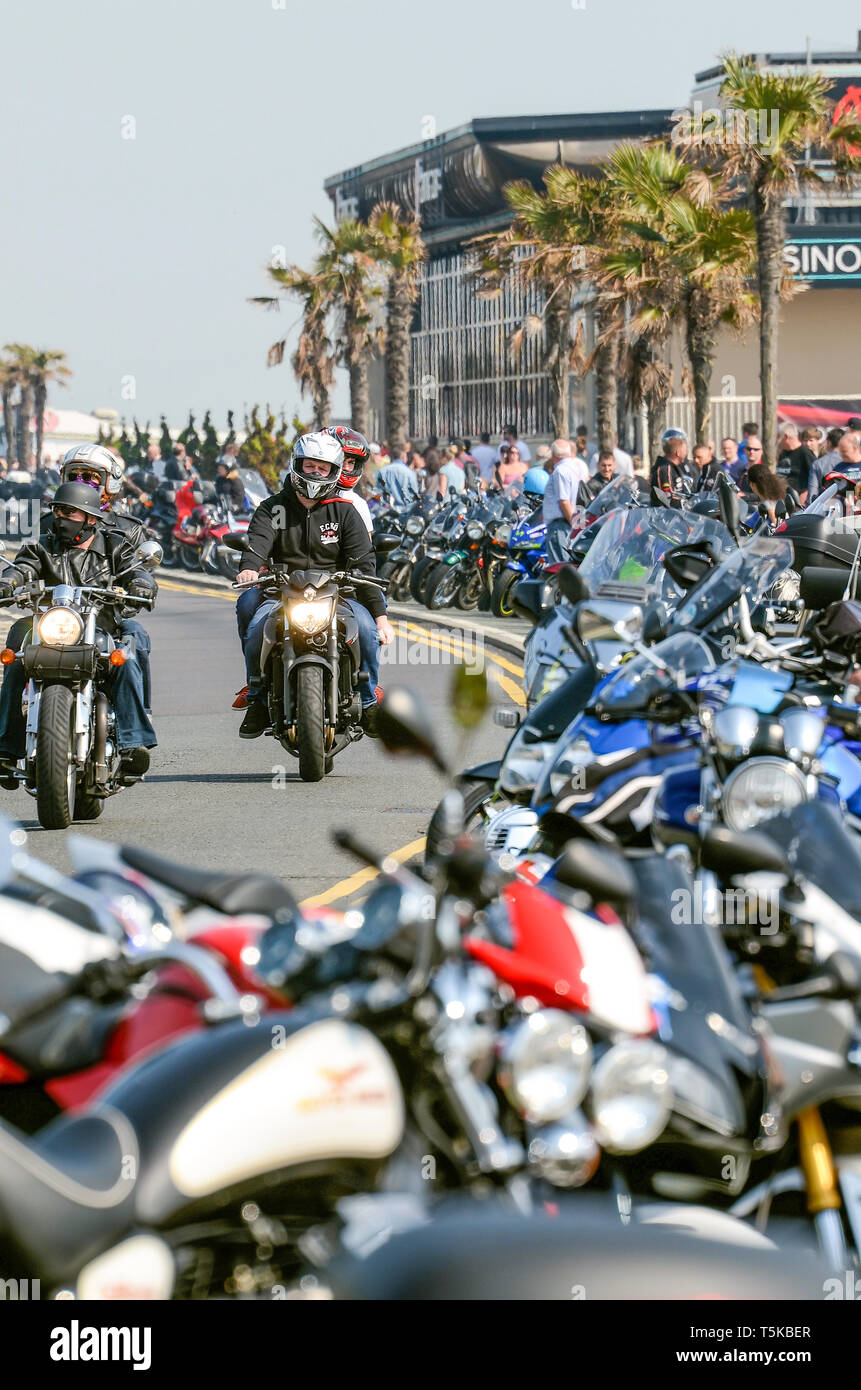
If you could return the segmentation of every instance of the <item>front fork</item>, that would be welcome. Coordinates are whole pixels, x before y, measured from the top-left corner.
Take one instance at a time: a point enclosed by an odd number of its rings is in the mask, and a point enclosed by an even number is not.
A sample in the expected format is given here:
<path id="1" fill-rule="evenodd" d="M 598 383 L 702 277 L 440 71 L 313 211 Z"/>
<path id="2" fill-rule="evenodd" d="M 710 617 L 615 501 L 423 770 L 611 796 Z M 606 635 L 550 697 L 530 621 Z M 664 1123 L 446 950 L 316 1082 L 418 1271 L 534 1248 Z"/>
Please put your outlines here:
<path id="1" fill-rule="evenodd" d="M 804 1176 L 808 1211 L 815 1227 L 822 1251 L 831 1268 L 842 1271 L 850 1267 L 840 1212 L 841 1202 L 837 1173 L 828 1137 L 818 1107 L 813 1106 L 799 1113 L 797 1119 L 800 1163 Z"/>

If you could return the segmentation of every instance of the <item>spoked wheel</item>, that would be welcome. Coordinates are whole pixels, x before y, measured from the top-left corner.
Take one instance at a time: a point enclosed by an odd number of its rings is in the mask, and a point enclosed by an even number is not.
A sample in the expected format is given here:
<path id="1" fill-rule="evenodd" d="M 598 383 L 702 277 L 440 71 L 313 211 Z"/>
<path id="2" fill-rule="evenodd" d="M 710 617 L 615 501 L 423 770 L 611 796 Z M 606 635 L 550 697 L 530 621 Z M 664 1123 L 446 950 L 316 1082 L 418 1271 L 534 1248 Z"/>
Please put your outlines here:
<path id="1" fill-rule="evenodd" d="M 457 607 L 463 611 L 471 611 L 477 608 L 484 590 L 483 580 L 480 571 L 476 570 L 461 587 L 456 598 Z"/>
<path id="2" fill-rule="evenodd" d="M 511 602 L 511 597 L 515 586 L 522 576 L 518 572 L 505 569 L 501 572 L 494 583 L 491 604 L 492 611 L 496 616 L 507 617 L 513 616 L 514 612 Z"/>
<path id="3" fill-rule="evenodd" d="M 456 565 L 449 566 L 443 561 L 430 577 L 425 589 L 425 606 L 434 611 L 449 606 L 454 603 L 461 583 L 461 577 Z"/>
<path id="4" fill-rule="evenodd" d="M 426 584 L 438 562 L 437 557 L 425 555 L 418 560 L 412 571 L 409 589 L 411 598 L 420 603 L 424 602 Z"/>
<path id="5" fill-rule="evenodd" d="M 55 684 L 44 687 L 41 694 L 38 717 L 36 763 L 36 796 L 38 817 L 43 829 L 67 829 L 74 817 L 75 808 L 76 770 L 73 754 L 75 703 L 74 693 L 64 685 Z"/>
<path id="6" fill-rule="evenodd" d="M 206 553 L 206 560 L 202 551 L 200 558 L 200 567 L 205 574 L 212 575 L 217 575 L 221 572 L 215 546 L 211 546 Z"/>
<path id="7" fill-rule="evenodd" d="M 408 567 L 399 562 L 394 562 L 390 560 L 386 560 L 381 567 L 379 573 L 379 578 L 390 581 L 387 594 L 390 599 L 397 601 L 405 598 L 405 581 L 408 575 Z"/>
<path id="8" fill-rule="evenodd" d="M 299 668 L 296 679 L 296 733 L 300 775 L 303 781 L 314 782 L 321 780 L 325 775 L 327 758 L 325 741 L 326 731 L 324 676 L 322 669 L 316 666 L 304 666 Z"/>

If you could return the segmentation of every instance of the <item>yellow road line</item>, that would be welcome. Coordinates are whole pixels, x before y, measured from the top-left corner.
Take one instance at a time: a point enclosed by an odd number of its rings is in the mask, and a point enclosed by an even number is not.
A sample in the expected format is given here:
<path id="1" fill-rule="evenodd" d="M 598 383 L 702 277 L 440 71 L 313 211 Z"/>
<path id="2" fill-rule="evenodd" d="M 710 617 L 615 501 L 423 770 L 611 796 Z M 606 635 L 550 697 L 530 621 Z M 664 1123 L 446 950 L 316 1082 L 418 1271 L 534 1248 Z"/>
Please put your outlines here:
<path id="1" fill-rule="evenodd" d="M 166 580 L 158 578 L 159 587 L 173 591 L 191 593 L 199 596 L 212 597 L 235 603 L 238 592 L 229 591 L 223 593 L 213 589 L 203 589 L 198 586 L 178 583 L 172 580 Z"/>
<path id="2" fill-rule="evenodd" d="M 319 907 L 326 906 L 351 895 L 366 884 L 371 882 L 379 875 L 379 870 L 368 867 L 341 881 L 322 893 L 302 900 L 300 907 Z M 424 849 L 426 841 L 424 836 L 391 853 L 386 859 L 402 864 Z"/>
<path id="3" fill-rule="evenodd" d="M 489 659 L 514 675 L 523 676 L 523 668 L 503 657 L 495 655 Z M 410 629 L 421 634 L 427 638 L 431 636 L 429 630 L 410 620 L 400 619 L 398 621 Z M 484 634 L 470 630 L 463 630 L 471 638 L 484 637 Z M 488 641 L 493 642 L 490 637 Z"/>

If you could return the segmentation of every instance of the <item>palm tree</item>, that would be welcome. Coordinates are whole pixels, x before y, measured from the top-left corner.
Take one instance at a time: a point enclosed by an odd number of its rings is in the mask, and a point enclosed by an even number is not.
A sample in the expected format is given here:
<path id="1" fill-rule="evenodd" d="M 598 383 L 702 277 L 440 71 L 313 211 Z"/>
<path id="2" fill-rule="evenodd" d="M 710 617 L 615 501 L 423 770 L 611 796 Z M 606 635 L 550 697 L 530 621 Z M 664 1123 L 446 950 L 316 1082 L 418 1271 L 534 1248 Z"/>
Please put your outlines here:
<path id="1" fill-rule="evenodd" d="M 385 422 L 387 435 L 395 443 L 407 440 L 410 429 L 410 337 L 415 303 L 418 297 L 421 268 L 428 257 L 417 216 L 404 214 L 394 203 L 381 202 L 372 210 L 368 223 L 375 241 L 377 259 L 385 268 L 388 278 L 385 341 Z"/>
<path id="2" fill-rule="evenodd" d="M 366 223 L 346 218 L 331 229 L 315 217 L 317 233 L 322 248 L 314 267 L 315 274 L 320 277 L 325 295 L 332 307 L 336 324 L 334 338 L 337 359 L 349 372 L 352 425 L 367 436 L 370 426 L 370 409 L 368 367 L 370 355 L 382 342 L 382 328 L 376 314 L 383 292 L 377 265 L 377 236 Z"/>
<path id="3" fill-rule="evenodd" d="M 30 441 L 30 421 L 34 413 L 35 363 L 37 355 L 36 350 L 26 344 L 7 344 L 4 350 L 11 355 L 13 365 L 16 371 L 19 388 L 19 401 L 18 430 L 20 443 L 19 454 L 19 467 L 28 468 L 31 454 Z"/>
<path id="4" fill-rule="evenodd" d="M 334 380 L 334 357 L 326 321 L 331 307 L 327 284 L 315 270 L 307 271 L 295 265 L 283 268 L 270 267 L 269 272 L 284 291 L 298 297 L 302 305 L 302 316 L 299 338 L 291 363 L 302 395 L 309 395 L 313 403 L 314 429 L 321 429 L 328 423 L 330 391 Z M 269 349 L 268 365 L 278 365 L 283 359 L 285 343 L 284 338 Z M 281 306 L 278 296 L 253 297 L 250 302 L 272 309 Z"/>
<path id="5" fill-rule="evenodd" d="M 66 352 L 59 350 L 34 350 L 30 363 L 29 373 L 33 391 L 36 427 L 35 453 L 37 465 L 41 462 L 45 412 L 49 387 L 53 382 L 66 388 L 68 379 L 73 374 L 66 364 Z"/>
<path id="6" fill-rule="evenodd" d="M 17 446 L 13 397 L 19 386 L 18 370 L 14 362 L 0 362 L 0 396 L 2 396 L 2 404 L 4 427 L 6 438 L 6 452 L 8 468 L 13 468 L 17 462 Z"/>
<path id="7" fill-rule="evenodd" d="M 764 457 L 773 467 L 776 462 L 778 402 L 778 339 L 779 305 L 784 286 L 785 200 L 803 189 L 834 183 L 845 188 L 856 182 L 861 168 L 861 160 L 851 150 L 860 137 L 855 116 L 832 123 L 833 104 L 827 97 L 831 85 L 822 73 L 782 74 L 759 70 L 753 59 L 725 56 L 721 98 L 735 115 L 725 121 L 717 147 L 698 129 L 685 131 L 684 142 L 695 159 L 720 163 L 725 177 L 750 198 L 756 229 L 760 310 L 760 374 Z M 811 150 L 832 160 L 833 171 L 824 177 L 809 160 Z"/>

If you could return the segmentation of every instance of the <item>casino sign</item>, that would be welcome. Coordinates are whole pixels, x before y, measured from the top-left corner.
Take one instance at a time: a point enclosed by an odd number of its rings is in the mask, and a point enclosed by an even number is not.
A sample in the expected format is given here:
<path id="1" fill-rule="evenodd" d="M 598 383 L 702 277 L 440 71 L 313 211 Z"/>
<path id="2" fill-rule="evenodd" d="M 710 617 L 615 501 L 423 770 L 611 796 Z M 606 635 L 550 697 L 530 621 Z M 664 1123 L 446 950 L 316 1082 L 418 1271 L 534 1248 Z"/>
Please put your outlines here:
<path id="1" fill-rule="evenodd" d="M 788 239 L 784 251 L 784 259 L 795 277 L 823 287 L 836 286 L 861 286 L 861 230 L 848 234 L 814 235 L 800 239 Z"/>

